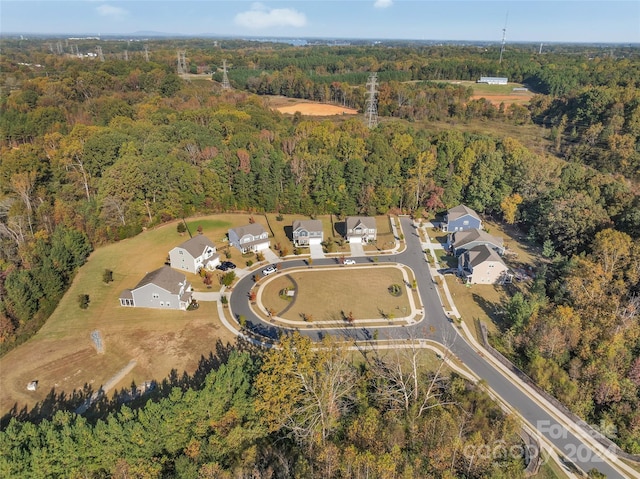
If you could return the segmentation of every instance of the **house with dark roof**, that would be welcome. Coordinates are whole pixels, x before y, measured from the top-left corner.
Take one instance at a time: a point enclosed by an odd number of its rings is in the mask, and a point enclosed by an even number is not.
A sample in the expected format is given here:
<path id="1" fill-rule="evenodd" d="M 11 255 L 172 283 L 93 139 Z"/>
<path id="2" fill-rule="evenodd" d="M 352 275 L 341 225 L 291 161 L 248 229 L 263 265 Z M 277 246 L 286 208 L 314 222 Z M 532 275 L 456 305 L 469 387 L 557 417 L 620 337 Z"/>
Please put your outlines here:
<path id="1" fill-rule="evenodd" d="M 323 240 L 323 231 L 322 222 L 319 220 L 297 220 L 293 222 L 292 229 L 292 238 L 294 246 L 299 247 L 305 247 L 314 244 L 321 244 Z"/>
<path id="2" fill-rule="evenodd" d="M 448 210 L 445 216 L 442 226 L 443 231 L 451 233 L 452 232 L 474 229 L 482 229 L 482 221 L 476 212 L 464 205 L 459 205 Z"/>
<path id="3" fill-rule="evenodd" d="M 220 264 L 220 257 L 216 252 L 216 248 L 212 241 L 203 235 L 197 235 L 172 249 L 169 253 L 170 263 L 171 267 L 177 269 L 193 273 L 198 273 L 202 268 L 213 269 L 216 265 Z"/>
<path id="4" fill-rule="evenodd" d="M 483 244 L 488 246 L 502 256 L 505 250 L 503 240 L 490 234 L 483 230 L 473 228 L 473 229 L 454 232 L 449 237 L 449 249 L 457 256 L 470 249 L 476 246 Z"/>
<path id="5" fill-rule="evenodd" d="M 486 245 L 482 244 L 474 247 L 461 254 L 458 259 L 458 273 L 470 284 L 495 284 L 505 282 L 510 275 L 509 270 L 498 253 Z"/>
<path id="6" fill-rule="evenodd" d="M 355 217 L 346 217 L 345 230 L 346 238 L 349 243 L 366 243 L 375 241 L 377 237 L 377 229 L 375 217 L 369 217 L 357 216 Z"/>
<path id="7" fill-rule="evenodd" d="M 270 245 L 267 232 L 265 230 L 260 224 L 252 223 L 247 225 L 235 228 L 229 229 L 228 232 L 229 243 L 238 249 L 243 253 L 256 252 L 268 249 Z"/>
<path id="8" fill-rule="evenodd" d="M 164 266 L 156 270 L 146 274 L 138 284 L 132 289 L 126 289 L 120 294 L 119 298 L 121 306 L 130 307 L 140 307 L 164 309 L 186 310 L 191 302 L 192 289 L 184 274 L 174 270 L 168 266 Z"/>

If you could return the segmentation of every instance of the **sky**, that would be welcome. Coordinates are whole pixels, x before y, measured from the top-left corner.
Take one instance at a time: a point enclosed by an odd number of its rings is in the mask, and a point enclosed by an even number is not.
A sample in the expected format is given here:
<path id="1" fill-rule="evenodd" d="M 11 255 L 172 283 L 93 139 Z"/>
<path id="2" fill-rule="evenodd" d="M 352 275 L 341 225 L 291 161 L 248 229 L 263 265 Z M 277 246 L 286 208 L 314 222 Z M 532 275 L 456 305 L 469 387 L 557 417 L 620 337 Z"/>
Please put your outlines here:
<path id="1" fill-rule="evenodd" d="M 506 26 L 506 42 L 565 42 L 640 43 L 640 0 L 562 0 L 521 0 L 499 1 L 474 0 L 310 0 L 269 1 L 219 0 L 123 0 L 118 1 L 96 0 L 0 0 L 0 33 L 91 35 L 124 35 L 142 32 L 154 32 L 195 36 L 206 35 L 253 37 L 333 38 L 441 40 L 501 41 Z"/>

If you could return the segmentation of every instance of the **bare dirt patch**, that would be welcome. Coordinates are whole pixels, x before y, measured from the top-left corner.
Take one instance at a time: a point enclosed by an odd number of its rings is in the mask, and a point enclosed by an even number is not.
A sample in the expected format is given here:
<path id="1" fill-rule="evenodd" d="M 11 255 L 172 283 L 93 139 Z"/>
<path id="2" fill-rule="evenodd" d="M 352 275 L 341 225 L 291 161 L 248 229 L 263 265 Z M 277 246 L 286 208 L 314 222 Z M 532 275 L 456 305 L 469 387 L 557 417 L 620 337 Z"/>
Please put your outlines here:
<path id="1" fill-rule="evenodd" d="M 302 115 L 311 116 L 324 116 L 347 115 L 358 115 L 358 110 L 343 106 L 320 103 L 303 100 L 277 96 L 272 96 L 268 98 L 268 104 L 271 108 L 275 109 L 284 114 L 294 114 L 299 111 Z"/>
<path id="2" fill-rule="evenodd" d="M 493 95 L 489 94 L 476 94 L 471 97 L 473 99 L 477 99 L 484 98 L 491 102 L 494 106 L 498 106 L 503 102 L 507 108 L 512 104 L 523 105 L 528 104 L 533 94 L 527 90 L 522 92 L 515 92 L 512 94 L 497 94 Z"/>

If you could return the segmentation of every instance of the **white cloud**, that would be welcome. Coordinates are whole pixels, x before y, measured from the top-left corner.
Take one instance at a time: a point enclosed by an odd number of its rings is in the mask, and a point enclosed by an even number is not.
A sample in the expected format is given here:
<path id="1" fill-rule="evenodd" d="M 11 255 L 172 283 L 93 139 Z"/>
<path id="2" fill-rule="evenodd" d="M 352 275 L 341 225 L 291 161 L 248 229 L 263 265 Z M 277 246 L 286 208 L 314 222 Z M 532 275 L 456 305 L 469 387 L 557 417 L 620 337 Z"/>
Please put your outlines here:
<path id="1" fill-rule="evenodd" d="M 374 4 L 374 7 L 380 9 L 384 9 L 392 6 L 393 4 L 393 0 L 376 0 Z"/>
<path id="2" fill-rule="evenodd" d="M 262 29 L 264 28 L 289 26 L 296 27 L 303 27 L 307 23 L 305 15 L 293 9 L 286 8 L 274 9 L 270 9 L 260 3 L 254 3 L 250 10 L 237 14 L 235 18 L 235 23 L 240 26 L 253 29 Z"/>
<path id="3" fill-rule="evenodd" d="M 126 9 L 110 5 L 104 4 L 97 7 L 96 9 L 99 14 L 103 16 L 120 17 L 125 15 L 128 13 Z"/>

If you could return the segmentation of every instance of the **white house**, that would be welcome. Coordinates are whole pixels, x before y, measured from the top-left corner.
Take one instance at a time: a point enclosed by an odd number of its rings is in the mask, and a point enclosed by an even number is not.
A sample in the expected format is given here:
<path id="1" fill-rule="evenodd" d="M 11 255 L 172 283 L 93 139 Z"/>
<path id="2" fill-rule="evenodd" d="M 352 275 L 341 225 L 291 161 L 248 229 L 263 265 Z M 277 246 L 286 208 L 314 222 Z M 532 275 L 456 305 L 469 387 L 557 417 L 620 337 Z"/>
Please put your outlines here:
<path id="1" fill-rule="evenodd" d="M 169 253 L 171 267 L 177 269 L 193 273 L 197 273 L 202 268 L 213 269 L 216 265 L 220 264 L 220 257 L 216 252 L 216 248 L 212 241 L 203 235 L 197 235 L 172 249 Z"/>
<path id="2" fill-rule="evenodd" d="M 473 247 L 461 254 L 458 259 L 458 270 L 461 276 L 465 278 L 468 284 L 495 284 L 501 282 L 508 274 L 508 268 L 496 251 L 484 244 Z"/>
<path id="3" fill-rule="evenodd" d="M 264 229 L 260 224 L 255 223 L 227 230 L 230 244 L 237 248 L 243 253 L 252 252 L 256 252 L 268 249 L 270 245 L 267 232 Z"/>
<path id="4" fill-rule="evenodd" d="M 190 283 L 186 279 L 185 275 L 174 270 L 168 266 L 164 266 L 156 270 L 146 274 L 140 282 L 132 289 L 126 289 L 121 293 L 119 298 L 121 306 L 132 307 L 142 307 L 163 309 L 186 310 L 191 302 L 192 291 Z"/>
<path id="5" fill-rule="evenodd" d="M 322 222 L 319 220 L 297 220 L 293 222 L 292 229 L 292 236 L 293 242 L 295 247 L 304 246 L 308 246 L 314 244 L 321 244 L 323 240 L 323 231 Z"/>
<path id="6" fill-rule="evenodd" d="M 345 224 L 346 234 L 346 239 L 351 243 L 366 243 L 375 241 L 377 237 L 377 228 L 375 218 L 371 217 L 359 217 L 347 217 Z"/>
<path id="7" fill-rule="evenodd" d="M 479 83 L 491 84 L 502 85 L 506 85 L 508 82 L 508 78 L 502 77 L 480 77 L 480 79 L 476 81 Z"/>

